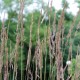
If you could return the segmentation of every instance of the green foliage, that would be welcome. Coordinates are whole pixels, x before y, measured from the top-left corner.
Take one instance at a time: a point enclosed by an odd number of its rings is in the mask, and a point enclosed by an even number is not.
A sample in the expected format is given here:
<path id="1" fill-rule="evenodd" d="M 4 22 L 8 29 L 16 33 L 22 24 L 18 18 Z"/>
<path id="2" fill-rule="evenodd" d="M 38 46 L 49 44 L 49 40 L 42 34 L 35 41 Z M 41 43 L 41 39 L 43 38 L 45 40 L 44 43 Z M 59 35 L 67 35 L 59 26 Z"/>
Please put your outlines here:
<path id="1" fill-rule="evenodd" d="M 76 45 L 80 44 L 80 36 L 79 38 L 80 34 L 80 33 L 77 33 L 77 34 L 74 39 L 74 44 Z"/>
<path id="2" fill-rule="evenodd" d="M 69 5 L 69 4 L 66 0 L 62 0 L 62 5 L 64 8 L 64 4 L 67 9 Z M 66 2 L 66 6 L 65 4 Z"/>
<path id="3" fill-rule="evenodd" d="M 3 0 L 4 2 L 4 7 L 6 8 L 11 6 L 11 4 L 12 0 Z"/>
<path id="4" fill-rule="evenodd" d="M 32 42 L 33 46 L 36 45 L 37 35 L 38 24 L 39 20 L 40 12 L 37 11 L 33 13 L 34 17 L 33 16 L 33 21 L 32 34 Z M 25 42 L 28 46 L 29 43 L 29 39 L 31 39 L 29 37 L 30 31 L 31 19 L 31 15 L 33 14 L 29 14 L 26 18 L 26 21 L 24 25 L 25 29 L 24 37 L 25 35 L 24 39 L 25 37 Z M 40 27 L 40 39 L 42 40 L 44 36 L 44 32 L 46 32 L 46 30 L 47 26 L 45 24 L 41 24 L 41 26 L 39 23 Z M 42 19 L 42 18 L 41 17 L 41 19 Z"/>
<path id="5" fill-rule="evenodd" d="M 75 79 L 75 75 L 76 65 L 76 59 L 72 59 L 71 61 L 71 65 L 68 66 L 68 74 L 70 74 L 71 75 L 73 80 Z"/>
<path id="6" fill-rule="evenodd" d="M 74 1 L 78 3 L 78 7 L 80 8 L 80 0 L 76 0 Z"/>

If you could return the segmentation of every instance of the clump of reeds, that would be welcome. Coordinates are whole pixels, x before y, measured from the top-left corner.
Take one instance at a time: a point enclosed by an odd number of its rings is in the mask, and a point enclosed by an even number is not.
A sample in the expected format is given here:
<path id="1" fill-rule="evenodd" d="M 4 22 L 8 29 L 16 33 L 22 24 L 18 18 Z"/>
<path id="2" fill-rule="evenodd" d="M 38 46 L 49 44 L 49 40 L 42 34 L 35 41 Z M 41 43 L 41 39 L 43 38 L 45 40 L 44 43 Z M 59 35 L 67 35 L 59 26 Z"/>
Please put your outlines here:
<path id="1" fill-rule="evenodd" d="M 3 59 L 5 47 L 5 32 L 4 21 L 2 23 L 1 36 L 1 45 L 0 49 L 1 47 L 0 52 L 0 79 L 2 79 L 2 69 L 4 62 L 3 64 Z"/>
<path id="2" fill-rule="evenodd" d="M 35 75 L 35 80 L 38 79 L 42 80 L 42 65 L 43 67 L 42 60 L 43 60 L 42 55 L 42 48 L 40 40 L 40 27 L 41 17 L 41 13 L 40 15 L 38 23 L 37 34 L 37 44 L 35 50 L 35 56 L 34 54 L 36 68 Z M 41 9 L 41 11 L 42 11 L 42 10 Z"/>
<path id="3" fill-rule="evenodd" d="M 7 47 L 8 35 L 6 29 L 5 31 L 5 56 L 6 54 L 5 58 L 6 58 L 4 65 L 4 80 L 8 80 L 8 45 Z"/>
<path id="4" fill-rule="evenodd" d="M 66 64 L 65 68 L 63 70 L 63 57 L 62 50 L 64 42 L 63 43 L 64 35 L 64 30 L 63 23 L 64 25 L 64 20 L 65 4 L 64 7 L 61 13 L 61 16 L 58 22 L 58 27 L 56 24 L 56 11 L 54 14 L 54 20 L 51 28 L 51 14 L 49 14 L 49 22 L 48 29 L 44 30 L 47 32 L 44 32 L 44 37 L 42 41 L 40 38 L 40 28 L 43 21 L 43 19 L 41 23 L 41 15 L 42 17 L 41 13 L 40 15 L 37 28 L 37 40 L 35 48 L 34 59 L 35 63 L 32 63 L 36 66 L 34 66 L 35 71 L 33 72 L 31 69 L 32 66 L 33 68 L 33 65 L 31 65 L 31 62 L 32 58 L 31 60 L 32 54 L 31 56 L 32 46 L 32 36 L 33 20 L 34 20 L 33 17 L 34 16 L 33 13 L 31 19 L 30 32 L 29 49 L 27 54 L 28 54 L 27 58 L 26 71 L 27 80 L 34 80 L 32 79 L 38 80 L 47 80 L 47 77 L 49 78 L 48 79 L 53 80 L 64 80 L 64 73 L 67 68 L 68 65 Z M 8 58 L 9 52 L 11 53 L 10 56 L 10 67 L 12 64 L 12 60 L 14 57 L 14 67 L 13 76 L 13 80 L 17 80 L 18 67 L 19 53 L 21 54 L 21 74 L 20 79 L 23 80 L 23 72 L 22 68 L 23 64 L 22 59 L 24 44 L 23 43 L 24 34 L 23 19 L 24 0 L 20 0 L 20 11 L 18 17 L 18 22 L 16 30 L 16 40 L 15 47 L 12 51 L 11 46 L 12 48 L 11 43 L 10 41 L 10 52 L 7 45 L 8 44 L 7 40 L 8 42 L 8 34 L 4 26 L 4 23 L 2 23 L 1 38 L 0 55 L 0 80 L 2 80 L 2 68 L 4 64 L 4 76 L 3 74 L 4 80 L 8 80 L 9 78 L 9 73 L 8 69 L 9 65 L 8 60 L 9 60 Z M 80 11 L 80 9 L 76 17 L 74 17 L 73 23 L 72 23 L 68 33 L 67 38 L 68 39 L 70 39 L 69 48 L 68 61 L 71 61 L 72 59 L 72 48 L 73 42 L 71 42 L 72 37 L 71 36 L 72 31 L 74 27 L 78 14 L 79 16 Z M 80 70 L 78 74 L 75 70 L 75 72 L 74 75 L 76 80 L 78 80 L 78 79 L 80 72 Z M 47 62 L 49 62 L 49 71 L 48 76 L 45 74 L 47 74 Z M 68 73 L 68 75 L 67 80 L 69 80 L 72 76 L 72 75 Z M 6 55 L 5 58 L 5 59 L 7 61 L 3 62 L 3 58 L 4 54 Z M 76 61 L 79 61 L 79 55 L 76 56 Z M 49 8 L 51 13 L 52 9 L 52 0 L 51 3 L 51 7 Z M 80 21 L 78 25 L 77 24 L 77 29 L 79 29 Z M 55 68 L 53 67 L 56 67 L 56 71 L 55 74 L 53 69 Z M 68 45 L 68 40 L 67 41 L 65 45 Z M 76 68 L 77 70 L 77 66 L 76 64 Z M 44 72 L 42 71 L 44 68 Z M 56 74 L 56 76 L 54 76 L 54 75 Z M 48 59 L 49 61 L 46 60 Z M 42 63 L 44 62 L 45 64 Z M 35 72 L 35 77 L 34 75 Z M 52 32 L 51 30 L 52 28 Z M 56 77 L 56 79 L 54 78 Z M 44 76 L 44 79 L 43 78 Z"/>
<path id="5" fill-rule="evenodd" d="M 31 76 L 31 80 L 33 76 L 32 75 L 30 69 L 30 65 L 31 59 L 31 55 L 32 43 L 32 32 L 33 20 L 33 13 L 31 19 L 30 32 L 30 38 L 29 47 L 27 60 L 26 68 L 27 76 L 27 80 L 29 79 L 29 73 Z"/>
<path id="6" fill-rule="evenodd" d="M 61 16 L 58 22 L 58 26 L 56 34 L 56 54 L 55 52 L 56 56 L 56 60 L 57 74 L 57 80 L 61 80 L 59 79 L 64 80 L 64 75 L 63 71 L 64 73 L 63 68 L 63 57 L 61 49 L 61 32 L 63 36 L 62 30 L 64 21 L 64 14 L 66 7 L 66 3 L 65 1 L 64 7 L 61 13 Z"/>
<path id="7" fill-rule="evenodd" d="M 24 32 L 23 23 L 23 14 L 24 4 L 24 0 L 20 0 L 20 11 L 18 15 L 18 21 L 16 31 L 16 39 L 15 50 L 14 63 L 14 75 L 16 80 L 17 78 L 17 74 L 18 64 L 17 66 L 19 57 L 19 52 L 20 46 L 19 48 L 21 42 L 21 80 L 22 80 L 22 54 L 23 44 L 22 40 L 23 41 Z"/>

